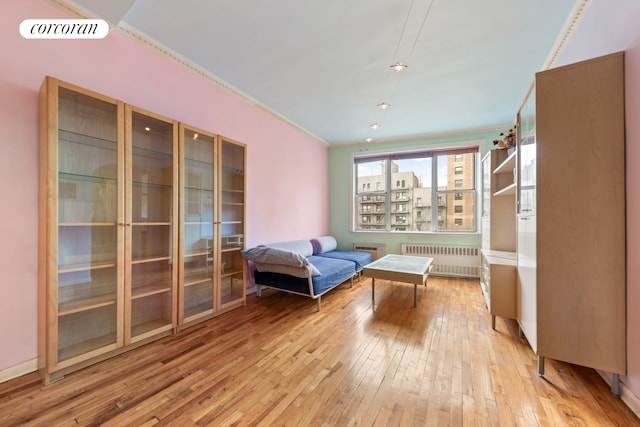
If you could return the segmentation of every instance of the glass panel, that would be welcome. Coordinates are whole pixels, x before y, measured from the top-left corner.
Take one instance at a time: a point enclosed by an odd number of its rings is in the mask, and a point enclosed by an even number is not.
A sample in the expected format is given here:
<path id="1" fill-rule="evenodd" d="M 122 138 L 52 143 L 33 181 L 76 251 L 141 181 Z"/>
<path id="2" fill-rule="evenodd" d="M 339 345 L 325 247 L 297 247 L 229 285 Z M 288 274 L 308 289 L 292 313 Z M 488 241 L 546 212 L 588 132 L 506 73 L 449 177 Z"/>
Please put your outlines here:
<path id="1" fill-rule="evenodd" d="M 222 305 L 244 298 L 245 284 L 243 269 L 243 259 L 240 251 L 244 246 L 244 202 L 245 198 L 244 189 L 244 166 L 245 152 L 243 146 L 224 141 L 221 145 L 221 191 L 221 244 L 220 287 L 220 301 Z"/>
<path id="2" fill-rule="evenodd" d="M 449 190 L 471 190 L 475 188 L 475 153 L 467 153 L 460 155 L 441 155 L 437 157 L 438 173 L 438 191 Z"/>
<path id="3" fill-rule="evenodd" d="M 115 178 L 107 178 L 59 173 L 58 180 L 58 214 L 60 223 L 116 223 L 116 211 L 115 207 L 117 202 L 117 182 Z"/>
<path id="4" fill-rule="evenodd" d="M 234 250 L 221 253 L 221 300 L 222 304 L 226 304 L 235 300 L 243 298 L 244 283 L 243 268 L 243 258 L 239 250 Z"/>
<path id="5" fill-rule="evenodd" d="M 431 202 L 432 180 L 432 161 L 430 156 L 418 156 L 418 157 L 395 160 L 391 160 L 391 231 L 431 231 Z"/>
<path id="6" fill-rule="evenodd" d="M 162 327 L 172 324 L 172 301 L 170 291 L 166 291 L 153 294 L 149 294 L 143 297 L 137 297 L 132 300 L 132 327 L 131 336 L 135 337 Z"/>
<path id="7" fill-rule="evenodd" d="M 172 190 L 170 185 L 161 185 L 148 183 L 134 182 L 132 186 L 132 197 L 133 201 L 132 220 L 134 223 L 149 222 L 158 223 L 156 222 L 169 223 L 171 220 L 171 216 Z"/>
<path id="8" fill-rule="evenodd" d="M 117 251 L 118 247 L 117 232 L 118 205 L 117 200 L 117 105 L 59 87 L 58 156 L 58 182 L 57 187 L 58 217 L 58 278 L 58 361 L 64 361 L 87 352 L 117 343 Z"/>
<path id="9" fill-rule="evenodd" d="M 483 162 L 483 173 L 482 202 L 482 217 L 488 217 L 490 214 L 491 188 L 491 179 L 492 175 L 491 164 L 491 157 L 490 152 Z"/>
<path id="10" fill-rule="evenodd" d="M 244 192 L 244 147 L 228 142 L 223 141 L 222 146 L 222 190 L 227 191 Z"/>
<path id="11" fill-rule="evenodd" d="M 151 292 L 163 291 L 167 291 L 171 289 L 171 267 L 170 263 L 164 260 L 140 263 L 132 265 L 132 275 L 134 279 L 132 282 L 132 299 Z"/>
<path id="12" fill-rule="evenodd" d="M 116 304 L 117 292 L 116 269 L 115 265 L 110 267 L 98 268 L 89 270 L 85 269 L 60 273 L 58 281 L 58 312 L 61 316 L 72 312 L 103 305 Z"/>
<path id="13" fill-rule="evenodd" d="M 245 286 L 243 276 L 240 274 L 236 275 L 222 277 L 221 282 L 221 303 L 224 304 L 243 298 L 243 291 Z"/>
<path id="14" fill-rule="evenodd" d="M 374 160 L 357 163 L 356 170 L 357 215 L 356 226 L 358 230 L 374 230 L 378 229 L 383 230 L 386 228 L 386 179 L 385 170 L 386 160 Z"/>
<path id="15" fill-rule="evenodd" d="M 82 310 L 58 317 L 58 358 L 60 362 L 106 346 L 115 344 L 117 339 L 116 304 L 114 303 L 92 309 Z"/>
<path id="16" fill-rule="evenodd" d="M 222 249 L 242 248 L 243 244 L 243 231 L 244 227 L 242 221 L 237 223 L 223 223 L 221 227 L 221 243 Z"/>
<path id="17" fill-rule="evenodd" d="M 520 184 L 519 205 L 519 213 L 526 214 L 531 214 L 535 213 L 536 193 L 536 147 L 535 124 L 535 90 L 533 89 L 530 93 L 520 113 L 520 136 L 518 153 L 520 166 L 519 173 Z"/>
<path id="18" fill-rule="evenodd" d="M 132 156 L 131 177 L 132 181 L 131 206 L 131 214 L 132 224 L 130 229 L 132 266 L 131 271 L 131 336 L 136 337 L 159 328 L 172 325 L 172 255 L 173 243 L 172 239 L 173 203 L 173 168 L 174 124 L 169 122 L 132 111 Z"/>
<path id="19" fill-rule="evenodd" d="M 439 204 L 438 213 L 438 231 L 475 231 L 475 212 L 476 208 L 475 203 L 476 194 L 473 190 L 468 192 L 454 193 L 449 192 L 439 194 L 438 200 Z"/>
<path id="20" fill-rule="evenodd" d="M 222 192 L 221 201 L 221 231 L 222 249 L 237 248 L 242 248 L 244 239 L 244 147 L 231 143 L 222 141 L 222 150 L 221 183 Z"/>
<path id="21" fill-rule="evenodd" d="M 94 226 L 88 225 L 77 225 L 79 226 L 63 225 L 59 226 L 58 233 L 58 266 L 60 270 L 85 268 L 85 269 L 106 264 L 113 264 L 116 262 L 117 242 L 117 231 L 115 225 L 99 226 L 101 225 Z"/>
<path id="22" fill-rule="evenodd" d="M 183 302 L 183 315 L 184 319 L 214 310 L 214 299 L 213 270 L 214 262 L 213 253 L 215 236 L 213 223 L 214 217 L 214 154 L 215 140 L 213 136 L 199 133 L 190 129 L 184 129 L 184 197 L 183 268 Z"/>
<path id="23" fill-rule="evenodd" d="M 189 285 L 185 283 L 184 294 L 184 317 L 188 318 L 195 315 L 213 310 L 213 282 L 211 278 L 208 278 L 207 280 Z"/>
<path id="24" fill-rule="evenodd" d="M 131 228 L 132 236 L 132 261 L 150 260 L 158 258 L 170 259 L 171 255 L 171 227 L 167 224 L 139 225 L 134 224 Z M 135 282 L 135 277 L 131 279 Z"/>
<path id="25" fill-rule="evenodd" d="M 438 208 L 437 217 L 438 231 L 476 231 L 476 225 L 475 215 L 476 209 L 475 174 L 475 163 L 476 153 L 438 155 L 437 160 L 437 177 L 438 193 L 437 198 Z"/>

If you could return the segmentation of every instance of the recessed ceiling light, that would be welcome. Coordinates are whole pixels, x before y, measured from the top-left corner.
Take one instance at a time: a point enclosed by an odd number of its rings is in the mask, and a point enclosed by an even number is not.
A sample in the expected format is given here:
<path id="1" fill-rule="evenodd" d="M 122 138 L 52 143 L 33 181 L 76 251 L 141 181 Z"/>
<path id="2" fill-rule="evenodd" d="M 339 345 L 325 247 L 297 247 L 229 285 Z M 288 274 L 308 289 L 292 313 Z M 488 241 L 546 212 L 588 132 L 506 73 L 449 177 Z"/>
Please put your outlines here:
<path id="1" fill-rule="evenodd" d="M 379 104 L 378 103 L 377 107 L 383 110 L 384 110 L 390 107 L 390 104 L 383 102 Z"/>
<path id="2" fill-rule="evenodd" d="M 402 69 L 407 68 L 407 65 L 401 63 L 401 62 L 397 62 L 393 64 L 390 67 L 394 69 L 394 70 L 398 72 L 404 70 Z"/>
<path id="3" fill-rule="evenodd" d="M 151 128 L 147 126 L 143 129 L 146 131 L 150 131 L 151 129 Z"/>
<path id="4" fill-rule="evenodd" d="M 376 122 L 377 123 L 373 123 L 369 126 L 373 129 L 378 129 L 380 126 L 380 124 Z"/>

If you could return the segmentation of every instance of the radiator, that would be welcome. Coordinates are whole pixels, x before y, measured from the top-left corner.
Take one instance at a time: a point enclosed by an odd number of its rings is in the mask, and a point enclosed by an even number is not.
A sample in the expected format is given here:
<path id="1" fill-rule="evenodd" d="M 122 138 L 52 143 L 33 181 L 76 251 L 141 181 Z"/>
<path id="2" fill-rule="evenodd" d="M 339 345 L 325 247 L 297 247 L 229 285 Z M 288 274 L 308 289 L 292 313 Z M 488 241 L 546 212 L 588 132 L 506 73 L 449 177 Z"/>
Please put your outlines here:
<path id="1" fill-rule="evenodd" d="M 372 260 L 374 261 L 386 255 L 386 244 L 370 243 L 353 243 L 353 251 L 359 251 L 368 252 L 372 254 Z"/>
<path id="2" fill-rule="evenodd" d="M 417 244 L 401 243 L 401 254 L 406 255 L 429 257 L 433 258 L 433 269 L 431 274 L 445 276 L 469 277 L 480 278 L 480 268 L 481 262 L 480 247 L 472 246 L 441 245 L 429 244 Z"/>

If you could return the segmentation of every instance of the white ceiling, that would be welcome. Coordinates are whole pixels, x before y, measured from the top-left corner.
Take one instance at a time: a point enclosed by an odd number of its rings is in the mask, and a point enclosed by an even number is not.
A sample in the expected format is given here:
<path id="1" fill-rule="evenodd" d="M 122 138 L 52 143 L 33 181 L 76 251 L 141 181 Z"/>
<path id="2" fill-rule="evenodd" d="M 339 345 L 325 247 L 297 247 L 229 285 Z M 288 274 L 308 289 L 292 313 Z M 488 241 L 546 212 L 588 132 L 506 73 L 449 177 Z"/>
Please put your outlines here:
<path id="1" fill-rule="evenodd" d="M 484 128 L 511 123 L 535 72 L 543 67 L 574 6 L 575 0 L 260 0 L 70 0 L 66 2 L 127 31 L 140 33 L 160 46 L 171 50 L 309 133 L 330 144 L 362 141 L 369 136 L 378 140 L 402 138 L 427 134 Z M 397 60 L 409 66 L 399 74 L 388 67 Z M 384 112 L 376 107 L 382 101 L 392 106 Z M 382 126 L 375 131 L 370 128 L 374 121 Z"/>

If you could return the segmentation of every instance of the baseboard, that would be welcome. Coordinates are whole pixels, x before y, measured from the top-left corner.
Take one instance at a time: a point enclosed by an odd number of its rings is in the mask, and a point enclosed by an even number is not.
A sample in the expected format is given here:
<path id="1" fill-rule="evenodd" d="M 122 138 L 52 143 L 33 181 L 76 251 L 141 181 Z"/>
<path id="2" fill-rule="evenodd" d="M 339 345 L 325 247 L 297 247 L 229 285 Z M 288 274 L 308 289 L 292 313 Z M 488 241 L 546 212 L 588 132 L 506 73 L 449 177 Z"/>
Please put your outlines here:
<path id="1" fill-rule="evenodd" d="M 2 383 L 21 376 L 30 373 L 37 371 L 38 367 L 37 359 L 33 359 L 0 371 L 0 383 Z"/>
<path id="2" fill-rule="evenodd" d="M 627 388 L 625 384 L 621 380 L 620 384 L 621 392 L 620 399 L 631 409 L 634 414 L 640 418 L 640 398 L 639 398 Z M 605 381 L 610 387 L 612 383 L 612 374 L 604 371 L 596 370 L 596 371 Z"/>

